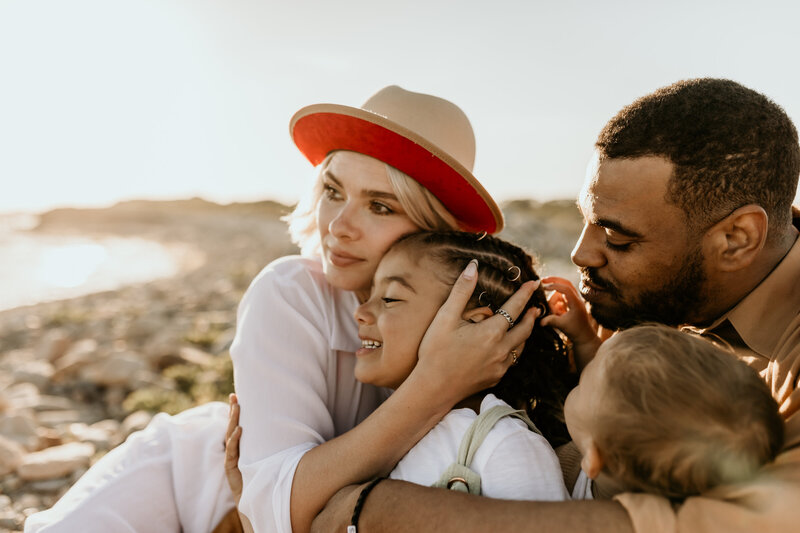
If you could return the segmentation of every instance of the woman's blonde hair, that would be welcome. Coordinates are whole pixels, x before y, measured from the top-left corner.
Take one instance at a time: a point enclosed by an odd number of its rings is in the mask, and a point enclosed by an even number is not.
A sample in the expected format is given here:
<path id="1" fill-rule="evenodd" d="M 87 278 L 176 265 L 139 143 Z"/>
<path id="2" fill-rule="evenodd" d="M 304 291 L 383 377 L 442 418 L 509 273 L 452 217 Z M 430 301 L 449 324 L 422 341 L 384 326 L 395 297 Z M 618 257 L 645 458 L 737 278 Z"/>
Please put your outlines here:
<path id="1" fill-rule="evenodd" d="M 647 324 L 620 332 L 604 354 L 605 382 L 602 389 L 603 399 L 592 422 L 592 435 L 609 474 L 628 489 L 656 493 L 678 500 L 704 492 L 719 484 L 743 481 L 753 476 L 760 466 L 773 460 L 781 448 L 783 441 L 783 421 L 769 389 L 756 372 L 729 352 L 699 336 L 660 325 Z"/>
<path id="2" fill-rule="evenodd" d="M 431 192 L 411 177 L 396 168 L 384 163 L 389 181 L 402 207 L 412 222 L 422 230 L 431 231 L 458 230 L 459 224 L 455 218 Z M 319 253 L 320 243 L 315 211 L 323 193 L 322 177 L 336 151 L 327 155 L 322 163 L 316 180 L 309 194 L 303 197 L 292 212 L 283 218 L 289 225 L 289 231 L 292 241 L 299 246 L 303 255 L 315 255 Z"/>

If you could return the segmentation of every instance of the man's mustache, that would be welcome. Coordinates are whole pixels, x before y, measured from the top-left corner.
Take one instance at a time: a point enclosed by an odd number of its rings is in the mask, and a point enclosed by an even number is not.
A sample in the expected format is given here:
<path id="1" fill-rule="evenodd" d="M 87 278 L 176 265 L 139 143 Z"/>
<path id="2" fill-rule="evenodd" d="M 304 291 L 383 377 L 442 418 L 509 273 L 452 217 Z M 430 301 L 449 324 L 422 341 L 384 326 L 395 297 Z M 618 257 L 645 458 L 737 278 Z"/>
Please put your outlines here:
<path id="1" fill-rule="evenodd" d="M 616 287 L 612 283 L 605 280 L 600 277 L 595 269 L 591 267 L 584 267 L 579 269 L 582 281 L 587 281 L 591 284 L 603 290 L 610 292 L 616 292 Z"/>

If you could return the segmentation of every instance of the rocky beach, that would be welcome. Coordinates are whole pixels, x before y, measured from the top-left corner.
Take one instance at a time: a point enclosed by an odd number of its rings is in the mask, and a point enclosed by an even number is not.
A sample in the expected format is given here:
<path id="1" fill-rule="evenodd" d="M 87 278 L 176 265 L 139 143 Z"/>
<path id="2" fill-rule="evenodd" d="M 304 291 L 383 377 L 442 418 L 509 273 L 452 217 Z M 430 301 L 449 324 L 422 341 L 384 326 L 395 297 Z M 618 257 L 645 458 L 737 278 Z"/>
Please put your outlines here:
<path id="1" fill-rule="evenodd" d="M 94 462 L 161 411 L 175 413 L 208 400 L 224 400 L 233 389 L 229 347 L 234 335 L 236 306 L 251 280 L 272 259 L 296 252 L 280 219 L 290 208 L 270 201 L 224 206 L 194 199 L 171 202 L 132 201 L 104 209 L 60 209 L 43 214 L 34 232 L 51 235 L 114 236 L 141 238 L 159 242 L 174 251 L 180 266 L 179 275 L 83 296 L 0 311 L 0 531 L 20 531 L 28 515 L 51 506 Z M 543 273 L 575 277 L 568 256 L 580 230 L 581 220 L 572 201 L 541 203 L 524 200 L 503 205 L 508 225 L 502 236 L 538 253 Z"/>

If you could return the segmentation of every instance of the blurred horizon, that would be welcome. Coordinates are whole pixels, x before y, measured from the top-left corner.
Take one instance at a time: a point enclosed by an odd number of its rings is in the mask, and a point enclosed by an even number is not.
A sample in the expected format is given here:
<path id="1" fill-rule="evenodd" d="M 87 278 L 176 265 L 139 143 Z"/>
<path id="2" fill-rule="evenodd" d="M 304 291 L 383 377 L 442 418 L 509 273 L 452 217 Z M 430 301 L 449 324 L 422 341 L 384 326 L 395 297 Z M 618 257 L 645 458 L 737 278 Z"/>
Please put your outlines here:
<path id="1" fill-rule="evenodd" d="M 787 0 L 760 3 L 677 0 L 668 4 L 566 0 L 557 4 L 510 0 L 489 4 L 479 1 L 411 0 L 400 6 L 366 1 L 192 0 L 75 0 L 71 2 L 10 0 L 0 3 L 0 67 L 5 77 L 0 89 L 0 174 L 7 185 L 0 199 L 0 212 L 43 212 L 55 207 L 105 207 L 127 199 L 171 200 L 198 197 L 222 204 L 270 199 L 289 205 L 297 201 L 316 173 L 289 140 L 288 121 L 304 105 L 328 101 L 357 107 L 379 88 L 392 84 L 448 98 L 461 107 L 471 119 L 477 142 L 475 175 L 498 201 L 568 199 L 577 196 L 598 130 L 622 107 L 638 97 L 680 79 L 707 76 L 731 78 L 771 97 L 796 121 L 800 120 L 800 72 L 793 67 L 800 44 L 800 4 Z"/>

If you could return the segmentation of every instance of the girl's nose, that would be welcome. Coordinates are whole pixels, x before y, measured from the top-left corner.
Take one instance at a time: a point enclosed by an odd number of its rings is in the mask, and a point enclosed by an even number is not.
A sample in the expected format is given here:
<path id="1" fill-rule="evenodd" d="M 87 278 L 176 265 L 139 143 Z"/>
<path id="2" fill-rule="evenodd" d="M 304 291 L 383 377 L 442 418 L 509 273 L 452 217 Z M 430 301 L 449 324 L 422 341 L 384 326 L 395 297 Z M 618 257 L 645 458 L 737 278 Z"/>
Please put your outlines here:
<path id="1" fill-rule="evenodd" d="M 373 324 L 375 320 L 374 316 L 370 309 L 371 301 L 372 300 L 368 300 L 357 307 L 354 313 L 354 316 L 357 322 L 360 324 L 366 325 Z"/>
<path id="2" fill-rule="evenodd" d="M 355 312 L 353 315 L 359 324 L 370 324 L 372 321 L 372 315 L 367 307 L 369 300 L 368 300 L 357 307 Z"/>

